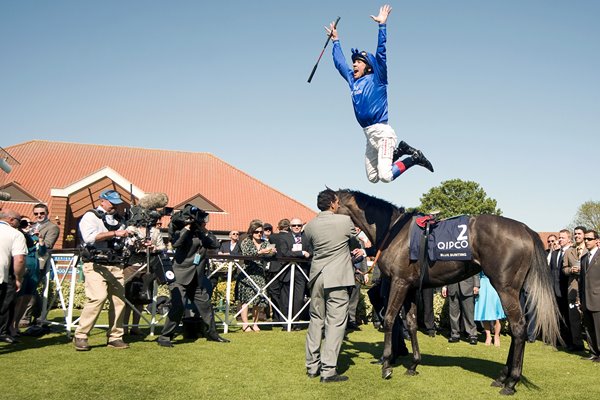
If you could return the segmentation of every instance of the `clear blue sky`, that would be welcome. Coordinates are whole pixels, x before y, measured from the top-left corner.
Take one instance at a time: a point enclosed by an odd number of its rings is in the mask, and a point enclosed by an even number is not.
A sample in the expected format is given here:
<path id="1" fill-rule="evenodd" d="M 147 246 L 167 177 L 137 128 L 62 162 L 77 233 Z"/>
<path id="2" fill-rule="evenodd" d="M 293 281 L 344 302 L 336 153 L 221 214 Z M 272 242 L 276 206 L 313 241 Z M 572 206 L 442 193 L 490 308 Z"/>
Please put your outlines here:
<path id="1" fill-rule="evenodd" d="M 599 169 L 600 101 L 600 1 L 518 0 L 393 1 L 388 26 L 389 121 L 400 138 L 422 149 L 435 166 L 435 174 L 416 167 L 391 184 L 369 184 L 364 173 L 364 136 L 354 117 L 347 86 L 332 65 L 330 45 L 311 84 L 305 82 L 325 41 L 324 25 L 340 15 L 339 34 L 346 56 L 351 46 L 375 51 L 377 27 L 368 15 L 377 14 L 381 1 L 226 1 L 1 1 L 0 6 L 0 147 L 37 139 L 209 152 L 316 210 L 315 195 L 326 186 L 357 189 L 404 206 L 417 206 L 421 195 L 447 179 L 476 180 L 508 217 L 520 220 L 540 231 L 558 230 L 571 222 L 578 206 L 588 200 L 600 201 Z"/>

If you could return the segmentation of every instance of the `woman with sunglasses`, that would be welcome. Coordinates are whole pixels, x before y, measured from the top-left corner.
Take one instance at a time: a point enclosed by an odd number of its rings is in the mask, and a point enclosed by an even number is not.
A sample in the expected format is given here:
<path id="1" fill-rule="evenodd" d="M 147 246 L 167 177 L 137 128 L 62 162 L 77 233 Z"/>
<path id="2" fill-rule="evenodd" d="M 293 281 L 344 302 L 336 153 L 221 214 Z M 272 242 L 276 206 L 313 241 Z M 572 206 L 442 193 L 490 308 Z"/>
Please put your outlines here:
<path id="1" fill-rule="evenodd" d="M 259 293 L 257 287 L 262 288 L 265 286 L 264 270 L 264 262 L 261 260 L 246 260 L 244 272 L 241 272 L 238 278 L 236 288 L 238 296 L 238 301 L 242 303 L 241 316 L 243 324 L 242 327 L 243 332 L 256 331 L 261 331 L 257 325 L 260 312 L 264 307 L 268 306 L 268 302 L 265 297 L 257 294 Z M 268 241 L 262 240 L 263 232 L 263 225 L 261 221 L 254 220 L 250 224 L 247 232 L 248 236 L 242 240 L 240 247 L 242 255 L 247 256 L 270 256 L 276 253 L 275 247 L 270 247 Z M 253 305 L 253 323 L 252 328 L 248 323 L 248 309 L 249 305 Z"/>

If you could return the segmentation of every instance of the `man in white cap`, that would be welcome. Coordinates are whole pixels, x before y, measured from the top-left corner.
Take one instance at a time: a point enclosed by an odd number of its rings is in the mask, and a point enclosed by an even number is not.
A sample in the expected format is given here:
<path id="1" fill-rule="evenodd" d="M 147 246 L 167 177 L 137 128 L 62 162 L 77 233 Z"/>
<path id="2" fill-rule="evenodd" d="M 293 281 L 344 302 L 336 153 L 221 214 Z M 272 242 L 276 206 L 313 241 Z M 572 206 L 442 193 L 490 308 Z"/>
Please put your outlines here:
<path id="1" fill-rule="evenodd" d="M 107 343 L 108 347 L 119 349 L 125 349 L 129 347 L 122 339 L 124 332 L 123 325 L 124 297 L 124 284 L 123 265 L 120 261 L 119 241 L 128 236 L 128 232 L 116 211 L 115 206 L 123 202 L 118 192 L 114 190 L 105 190 L 99 196 L 100 204 L 96 209 L 85 212 L 79 224 L 79 228 L 86 250 L 81 254 L 84 261 L 85 290 L 88 300 L 84 306 L 73 342 L 77 351 L 89 351 L 88 336 L 102 310 L 105 301 L 109 299 L 109 328 L 107 332 Z"/>

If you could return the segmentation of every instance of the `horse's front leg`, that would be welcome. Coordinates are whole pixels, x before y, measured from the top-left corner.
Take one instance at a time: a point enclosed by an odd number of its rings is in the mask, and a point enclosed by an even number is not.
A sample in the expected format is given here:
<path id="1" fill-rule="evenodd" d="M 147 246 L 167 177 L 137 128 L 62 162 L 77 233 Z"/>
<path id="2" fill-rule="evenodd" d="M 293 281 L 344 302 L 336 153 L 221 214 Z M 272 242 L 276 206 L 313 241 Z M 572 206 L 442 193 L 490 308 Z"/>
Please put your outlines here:
<path id="1" fill-rule="evenodd" d="M 409 367 L 406 372 L 407 375 L 416 375 L 419 373 L 415 370 L 421 361 L 421 356 L 418 343 L 417 334 L 417 314 L 416 303 L 412 300 L 409 310 L 407 314 L 407 328 L 409 332 L 411 338 L 411 342 L 413 355 L 413 362 Z"/>
<path id="2" fill-rule="evenodd" d="M 407 293 L 408 285 L 400 280 L 396 279 L 391 282 L 386 313 L 384 319 L 384 349 L 382 359 L 382 378 L 387 379 L 391 378 L 392 374 L 392 365 L 393 349 L 392 345 L 393 335 L 392 333 L 395 320 L 398 316 L 400 310 L 402 306 Z"/>

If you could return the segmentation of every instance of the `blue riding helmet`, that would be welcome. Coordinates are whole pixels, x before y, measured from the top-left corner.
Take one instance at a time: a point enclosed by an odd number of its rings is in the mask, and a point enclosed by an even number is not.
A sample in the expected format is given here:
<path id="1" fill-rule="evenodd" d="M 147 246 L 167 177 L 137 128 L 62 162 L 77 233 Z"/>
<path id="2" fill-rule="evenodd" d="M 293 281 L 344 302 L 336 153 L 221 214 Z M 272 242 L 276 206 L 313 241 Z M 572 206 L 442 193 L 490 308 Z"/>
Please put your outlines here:
<path id="1" fill-rule="evenodd" d="M 352 55 L 351 56 L 353 62 L 357 60 L 363 61 L 368 67 L 369 70 L 372 70 L 372 65 L 371 60 L 375 58 L 374 57 L 373 55 L 365 51 L 359 51 L 358 49 L 352 48 L 351 51 Z"/>

